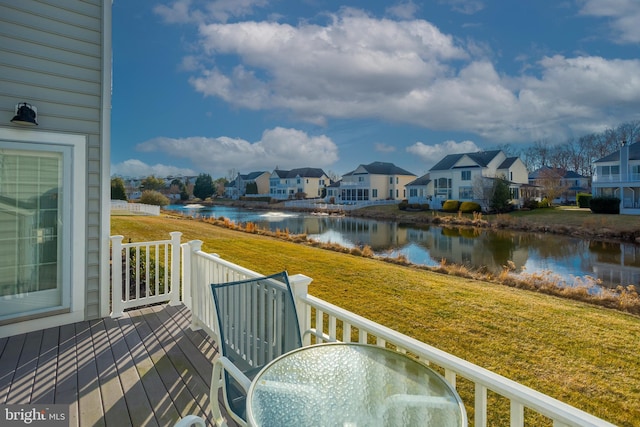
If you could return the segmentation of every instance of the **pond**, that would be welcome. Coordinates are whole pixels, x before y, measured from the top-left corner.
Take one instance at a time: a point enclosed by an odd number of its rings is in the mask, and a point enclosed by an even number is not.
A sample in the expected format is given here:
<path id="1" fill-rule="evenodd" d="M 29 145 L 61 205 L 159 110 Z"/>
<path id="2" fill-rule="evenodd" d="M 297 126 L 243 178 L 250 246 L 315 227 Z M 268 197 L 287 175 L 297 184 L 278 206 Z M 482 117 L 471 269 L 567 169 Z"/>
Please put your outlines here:
<path id="1" fill-rule="evenodd" d="M 321 242 L 338 244 L 348 248 L 368 246 L 379 256 L 394 257 L 402 256 L 417 265 L 437 266 L 444 260 L 449 264 L 457 264 L 499 272 L 507 265 L 511 265 L 519 273 L 543 275 L 566 282 L 570 285 L 593 282 L 594 278 L 601 281 L 601 286 L 609 287 L 640 283 L 640 245 L 629 243 L 599 241 L 552 234 L 483 229 L 451 228 L 429 225 L 409 224 L 340 216 L 318 215 L 297 212 L 253 210 L 224 206 L 202 207 L 186 207 L 179 205 L 169 205 L 167 209 L 198 217 L 224 217 L 237 223 L 251 222 L 260 228 L 272 231 L 287 231 L 291 234 L 306 234 L 308 238 Z"/>

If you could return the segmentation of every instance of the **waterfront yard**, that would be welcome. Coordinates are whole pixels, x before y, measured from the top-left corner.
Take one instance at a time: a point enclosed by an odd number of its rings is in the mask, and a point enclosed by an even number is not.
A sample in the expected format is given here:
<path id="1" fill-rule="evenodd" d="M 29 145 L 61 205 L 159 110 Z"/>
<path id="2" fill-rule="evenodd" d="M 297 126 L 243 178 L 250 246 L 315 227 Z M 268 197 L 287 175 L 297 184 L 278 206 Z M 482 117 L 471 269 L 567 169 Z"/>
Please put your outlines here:
<path id="1" fill-rule="evenodd" d="M 637 216 L 629 215 L 593 214 L 589 209 L 572 206 L 558 206 L 558 207 L 516 211 L 503 214 L 481 215 L 479 219 L 474 220 L 471 214 L 448 213 L 437 211 L 426 211 L 420 212 L 400 211 L 396 205 L 366 207 L 352 212 L 350 215 L 371 218 L 392 220 L 400 222 L 425 223 L 432 223 L 469 225 L 472 221 L 475 226 L 483 226 L 515 230 L 544 232 L 567 235 L 574 235 L 588 238 L 609 239 L 625 241 L 640 242 L 640 220 Z"/>
<path id="2" fill-rule="evenodd" d="M 314 279 L 309 290 L 311 294 L 505 376 L 621 426 L 637 426 L 640 419 L 640 317 L 583 303 L 481 281 L 445 275 L 407 266 L 394 265 L 373 259 L 334 252 L 260 235 L 240 232 L 183 217 L 112 217 L 112 234 L 122 234 L 126 240 L 139 241 L 166 239 L 170 231 L 183 231 L 183 241 L 202 239 L 204 251 L 217 253 L 225 259 L 264 274 L 287 269 L 290 274 L 302 273 Z M 472 392 L 461 382 L 460 387 L 463 399 L 472 399 Z"/>

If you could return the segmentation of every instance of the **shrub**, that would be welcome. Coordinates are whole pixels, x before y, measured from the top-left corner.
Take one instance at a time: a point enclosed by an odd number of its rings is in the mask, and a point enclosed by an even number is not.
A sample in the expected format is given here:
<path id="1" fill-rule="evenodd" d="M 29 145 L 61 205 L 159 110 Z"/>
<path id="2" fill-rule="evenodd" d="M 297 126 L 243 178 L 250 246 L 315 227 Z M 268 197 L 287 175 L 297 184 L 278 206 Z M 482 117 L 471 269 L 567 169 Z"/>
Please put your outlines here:
<path id="1" fill-rule="evenodd" d="M 406 200 L 404 200 L 398 204 L 399 210 L 406 210 L 409 205 L 408 201 Z"/>
<path id="2" fill-rule="evenodd" d="M 550 203 L 548 199 L 546 197 L 539 202 L 538 203 L 538 208 L 548 208 L 550 207 Z"/>
<path id="3" fill-rule="evenodd" d="M 576 203 L 577 201 L 577 206 L 581 208 L 589 208 L 590 206 L 590 202 L 592 198 L 592 195 L 587 193 L 578 193 Z"/>
<path id="4" fill-rule="evenodd" d="M 531 210 L 535 209 L 539 207 L 538 204 L 539 204 L 535 199 L 529 198 L 525 200 L 524 199 L 523 206 L 521 206 L 525 209 L 529 209 Z"/>
<path id="5" fill-rule="evenodd" d="M 613 214 L 619 214 L 620 199 L 613 197 L 595 197 L 590 200 L 589 208 L 590 207 L 592 213 Z"/>
<path id="6" fill-rule="evenodd" d="M 462 202 L 459 208 L 459 210 L 463 213 L 481 212 L 481 205 L 475 202 Z"/>
<path id="7" fill-rule="evenodd" d="M 427 203 L 425 203 L 420 205 L 422 210 L 424 211 L 428 211 L 430 209 L 430 205 Z"/>
<path id="8" fill-rule="evenodd" d="M 456 200 L 448 200 L 443 203 L 442 210 L 446 212 L 456 212 L 459 210 L 460 206 L 460 202 Z"/>
<path id="9" fill-rule="evenodd" d="M 140 200 L 140 203 L 159 206 L 164 206 L 169 205 L 170 202 L 168 198 L 159 192 L 152 190 L 147 190 L 142 193 Z"/>

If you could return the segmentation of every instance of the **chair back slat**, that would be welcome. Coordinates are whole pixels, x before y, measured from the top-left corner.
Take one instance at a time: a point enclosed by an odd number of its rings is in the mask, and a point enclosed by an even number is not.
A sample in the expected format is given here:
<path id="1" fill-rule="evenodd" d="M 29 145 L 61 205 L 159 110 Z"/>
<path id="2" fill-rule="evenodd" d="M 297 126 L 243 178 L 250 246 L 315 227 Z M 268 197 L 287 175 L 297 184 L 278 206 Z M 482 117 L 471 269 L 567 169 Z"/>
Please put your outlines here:
<path id="1" fill-rule="evenodd" d="M 279 356 L 302 346 L 295 304 L 286 271 L 274 275 L 233 282 L 211 285 L 217 317 L 221 355 L 227 358 L 247 376 L 250 380 L 267 364 Z M 244 415 L 244 396 L 235 380 L 225 373 L 225 391 L 233 396 L 227 396 L 231 406 L 236 402 L 238 408 L 230 408 L 235 412 Z"/>

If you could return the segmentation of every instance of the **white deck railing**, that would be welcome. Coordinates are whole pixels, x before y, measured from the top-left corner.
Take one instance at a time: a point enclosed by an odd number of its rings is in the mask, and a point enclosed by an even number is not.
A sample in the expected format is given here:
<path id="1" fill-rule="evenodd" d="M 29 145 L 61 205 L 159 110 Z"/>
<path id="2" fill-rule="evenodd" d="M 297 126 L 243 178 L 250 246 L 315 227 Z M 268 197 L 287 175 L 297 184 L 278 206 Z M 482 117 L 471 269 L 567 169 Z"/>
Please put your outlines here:
<path id="1" fill-rule="evenodd" d="M 121 317 L 124 310 L 156 303 L 168 302 L 174 305 L 180 304 L 180 243 L 182 232 L 171 232 L 171 240 L 123 244 L 123 235 L 111 236 L 112 260 L 112 302 L 111 318 Z"/>
<path id="2" fill-rule="evenodd" d="M 442 370 L 446 379 L 455 387 L 458 378 L 472 382 L 474 393 L 473 402 L 465 402 L 469 413 L 473 413 L 474 427 L 486 427 L 489 422 L 489 417 L 496 409 L 489 406 L 495 400 L 486 398 L 489 391 L 510 401 L 510 427 L 523 427 L 525 423 L 525 409 L 551 419 L 554 427 L 573 426 L 577 427 L 614 426 L 614 425 L 553 398 L 405 335 L 308 294 L 307 290 L 312 279 L 300 274 L 289 276 L 296 303 L 301 331 L 312 331 L 312 334 L 305 334 L 305 346 L 320 341 L 335 341 L 373 343 L 380 346 L 388 346 L 415 356 L 420 360 Z M 193 241 L 182 245 L 182 301 L 192 312 L 192 328 L 202 328 L 215 338 L 215 314 L 210 284 L 246 279 L 264 275 L 224 260 L 214 254 L 205 253 L 201 249 L 202 241 Z M 134 249 L 140 247 L 133 244 L 118 246 L 117 240 L 122 236 L 115 236 L 114 248 L 122 253 L 124 248 Z M 136 244 L 145 247 L 165 244 L 169 241 Z M 172 265 L 172 284 L 174 271 L 180 271 L 180 266 Z M 172 233 L 172 246 L 179 236 Z M 116 268 L 118 264 L 114 261 L 114 279 L 117 275 Z M 137 303 L 142 304 L 146 298 L 140 298 Z M 114 284 L 114 297 L 118 286 Z"/>
<path id="3" fill-rule="evenodd" d="M 115 200 L 111 200 L 111 210 L 123 210 L 135 213 L 140 213 L 149 215 L 160 216 L 160 206 L 138 203 L 129 203 L 125 201 Z"/>

